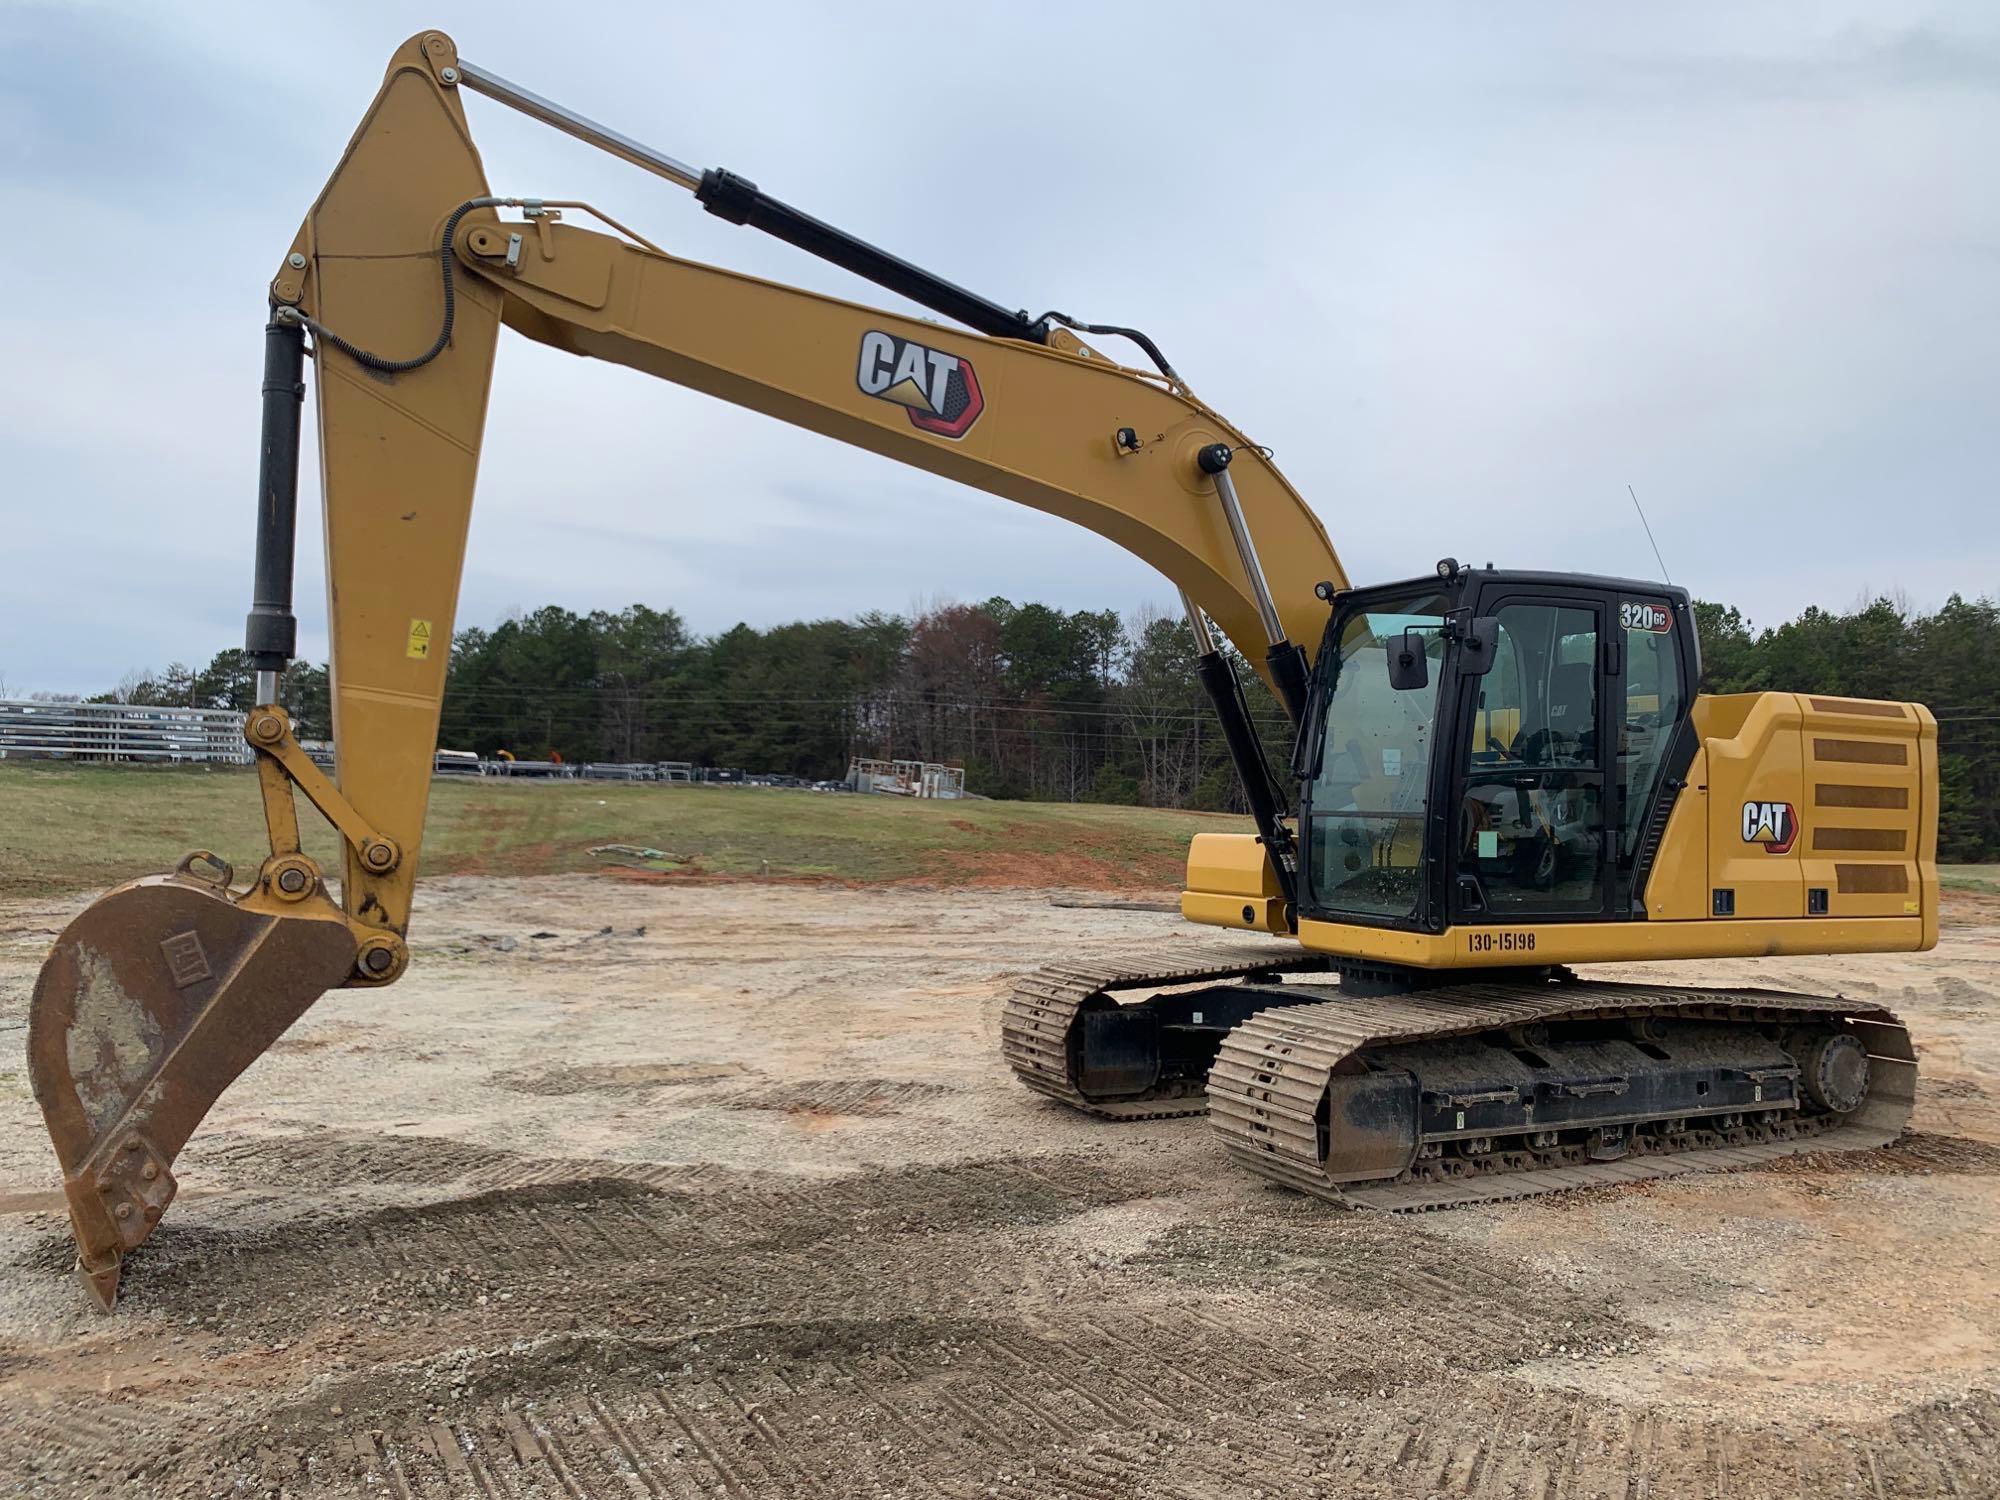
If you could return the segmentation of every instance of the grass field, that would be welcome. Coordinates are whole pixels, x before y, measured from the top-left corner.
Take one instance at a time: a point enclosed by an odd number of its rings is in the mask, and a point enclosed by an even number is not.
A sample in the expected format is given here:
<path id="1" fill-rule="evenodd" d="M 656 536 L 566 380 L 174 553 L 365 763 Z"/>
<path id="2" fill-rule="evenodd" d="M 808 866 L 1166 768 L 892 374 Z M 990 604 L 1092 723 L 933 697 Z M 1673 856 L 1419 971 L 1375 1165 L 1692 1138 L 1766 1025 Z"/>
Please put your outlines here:
<path id="1" fill-rule="evenodd" d="M 1248 830 L 1248 819 L 1127 807 L 988 801 L 928 802 L 756 788 L 444 778 L 435 782 L 423 856 L 425 873 L 546 874 L 642 865 L 668 876 L 762 876 L 870 882 L 901 879 L 1015 885 L 1172 889 L 1180 884 L 1188 841 L 1199 830 Z M 255 777 L 248 770 L 74 766 L 45 763 L 0 763 L 0 897 L 99 889 L 140 874 L 166 870 L 191 849 L 208 847 L 248 873 L 266 851 Z M 1949 890 L 2000 896 L 2000 864 L 1946 866 L 1940 880 Z M 335 870 L 336 839 L 310 809 L 301 805 L 309 851 Z M 591 848 L 614 842 L 687 857 L 687 863 L 592 855 Z"/>
<path id="2" fill-rule="evenodd" d="M 541 874 L 606 868 L 608 859 L 589 853 L 592 846 L 619 842 L 691 857 L 691 863 L 652 862 L 657 869 L 682 874 L 831 878 L 864 881 L 908 879 L 1093 887 L 1178 887 L 1189 839 L 1195 831 L 1248 829 L 1247 819 L 1136 808 L 984 801 L 925 802 L 772 789 L 575 782 L 545 783 L 466 778 L 435 783 L 422 861 L 426 873 Z M 16 764 L 0 765 L 0 897 L 100 888 L 134 876 L 169 869 L 185 852 L 206 846 L 248 873 L 266 852 L 257 783 L 248 770 Z M 308 850 L 332 868 L 337 845 L 331 831 L 302 804 Z"/>

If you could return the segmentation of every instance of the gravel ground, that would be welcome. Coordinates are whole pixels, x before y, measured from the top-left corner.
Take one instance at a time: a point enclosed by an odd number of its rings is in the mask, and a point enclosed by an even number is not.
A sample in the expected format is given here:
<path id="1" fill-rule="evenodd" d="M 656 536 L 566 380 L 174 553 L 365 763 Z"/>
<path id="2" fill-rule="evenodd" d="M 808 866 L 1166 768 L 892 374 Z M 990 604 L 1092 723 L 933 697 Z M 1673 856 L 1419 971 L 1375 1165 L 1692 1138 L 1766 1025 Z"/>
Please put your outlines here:
<path id="1" fill-rule="evenodd" d="M 1076 1117 L 1014 1085 L 997 1059 L 998 1007 L 1012 978 L 1045 960 L 1177 935 L 1170 915 L 1051 905 L 1051 892 L 617 881 L 583 877 L 436 881 L 420 900 L 414 971 L 391 990 L 330 994 L 225 1096 L 179 1162 L 180 1198 L 105 1319 L 73 1284 L 53 1165 L 19 1058 L 19 1030 L 40 956 L 76 902 L 0 905 L 0 1192 L 0 1491 L 30 1495 L 763 1496 L 1218 1496 L 1869 1497 L 2000 1494 L 2000 1013 L 2000 901 L 1956 897 L 1944 944 L 1932 955 L 1604 969 L 1694 983 L 1754 982 L 1863 994 L 1904 1014 L 1926 1070 L 1911 1134 L 1883 1151 L 1418 1217 L 1340 1212 L 1232 1172 L 1198 1118 L 1112 1126 Z"/>

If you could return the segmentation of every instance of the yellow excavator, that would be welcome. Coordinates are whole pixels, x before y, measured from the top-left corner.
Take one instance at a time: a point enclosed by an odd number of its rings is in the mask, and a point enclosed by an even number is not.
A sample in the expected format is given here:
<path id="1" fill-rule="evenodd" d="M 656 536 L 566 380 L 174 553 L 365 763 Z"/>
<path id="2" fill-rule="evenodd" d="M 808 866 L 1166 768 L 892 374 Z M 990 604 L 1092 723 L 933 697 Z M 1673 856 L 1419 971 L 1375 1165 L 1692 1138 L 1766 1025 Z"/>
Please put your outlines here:
<path id="1" fill-rule="evenodd" d="M 1908 1117 L 1917 1069 L 1908 1033 L 1888 1011 L 1835 996 L 1578 980 L 1571 966 L 1590 962 L 1922 950 L 1938 938 L 1936 724 L 1923 706 L 1777 693 L 1700 697 L 1698 641 L 1685 592 L 1648 581 L 1439 564 L 1410 582 L 1351 587 L 1318 520 L 1257 444 L 1199 400 L 1153 342 L 1135 330 L 1009 310 L 790 207 L 728 170 L 698 171 L 464 60 L 446 35 L 426 31 L 403 44 L 345 153 L 275 270 L 265 344 L 254 598 L 246 630 L 261 706 L 247 714 L 271 854 L 243 879 L 208 852 L 107 893 L 62 932 L 37 982 L 28 1026 L 30 1072 L 63 1172 L 84 1285 L 108 1310 L 126 1257 L 148 1239 L 173 1197 L 175 1158 L 221 1092 L 328 988 L 386 986 L 402 975 L 462 560 L 499 329 L 642 371 L 1090 527 L 1176 583 L 1256 832 L 1195 836 L 1181 906 L 1187 920 L 1237 932 L 1113 959 L 1061 961 L 1023 979 L 1004 1008 L 1002 1053 L 1029 1088 L 1108 1119 L 1207 1112 L 1230 1155 L 1265 1178 L 1356 1206 L 1423 1209 L 1889 1141 Z M 889 313 L 679 259 L 582 202 L 494 195 L 466 126 L 466 91 L 499 101 L 691 191 L 708 212 L 779 237 L 939 314 L 942 322 Z M 316 366 L 337 771 L 318 770 L 278 704 L 295 643 L 292 573 L 305 360 Z M 1219 634 L 1247 655 L 1292 720 L 1297 804 L 1288 807 Z M 342 836 L 338 889 L 300 845 L 297 792 Z M 1127 340 L 1148 364 L 1119 364 L 1085 338 Z"/>

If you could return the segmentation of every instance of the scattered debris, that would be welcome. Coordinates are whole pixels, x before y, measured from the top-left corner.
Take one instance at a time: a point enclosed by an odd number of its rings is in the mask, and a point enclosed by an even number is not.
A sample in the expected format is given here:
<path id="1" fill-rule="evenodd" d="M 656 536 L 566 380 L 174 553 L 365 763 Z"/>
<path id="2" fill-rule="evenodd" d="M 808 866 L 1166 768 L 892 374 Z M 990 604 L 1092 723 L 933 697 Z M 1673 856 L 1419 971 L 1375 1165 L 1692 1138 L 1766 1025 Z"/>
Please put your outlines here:
<path id="1" fill-rule="evenodd" d="M 609 844 L 590 848 L 588 852 L 596 857 L 622 856 L 606 860 L 612 867 L 646 870 L 656 870 L 669 866 L 684 866 L 694 863 L 697 856 L 679 854 L 651 847 L 626 844 Z"/>
<path id="2" fill-rule="evenodd" d="M 513 935 L 499 935 L 487 933 L 476 933 L 471 936 L 469 944 L 451 945 L 452 951 L 469 952 L 474 946 L 504 953 L 514 952 L 522 941 Z M 577 943 L 586 944 L 609 938 L 641 938 L 647 934 L 647 926 L 639 925 L 629 929 L 618 929 L 608 925 L 572 940 Z M 544 941 L 558 939 L 563 936 L 554 930 L 541 929 L 527 935 L 528 941 Z"/>
<path id="3" fill-rule="evenodd" d="M 1114 899 L 1057 897 L 1051 898 L 1050 905 L 1054 907 L 1093 910 L 1120 910 L 1179 914 L 1178 902 Z"/>
<path id="4" fill-rule="evenodd" d="M 636 858 L 683 864 L 692 862 L 694 856 L 678 854 L 650 847 L 618 844 L 591 847 L 588 852 L 594 855 L 620 854 Z"/>

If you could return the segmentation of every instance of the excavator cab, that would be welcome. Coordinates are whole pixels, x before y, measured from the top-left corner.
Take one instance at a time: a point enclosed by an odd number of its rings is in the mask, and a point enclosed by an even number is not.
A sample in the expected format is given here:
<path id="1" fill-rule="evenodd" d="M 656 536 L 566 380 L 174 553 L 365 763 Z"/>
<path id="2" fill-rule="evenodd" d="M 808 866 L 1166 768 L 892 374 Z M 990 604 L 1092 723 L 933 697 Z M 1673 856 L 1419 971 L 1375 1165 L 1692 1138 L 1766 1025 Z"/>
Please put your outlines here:
<path id="1" fill-rule="evenodd" d="M 1644 919 L 1646 881 L 1695 744 L 1687 725 L 1700 663 L 1686 592 L 1657 584 L 1573 575 L 1464 569 L 1446 560 L 1434 578 L 1351 591 L 1338 596 L 1317 661 L 1300 758 L 1298 915 L 1301 919 L 1403 933 L 1440 934 L 1452 927 Z"/>

